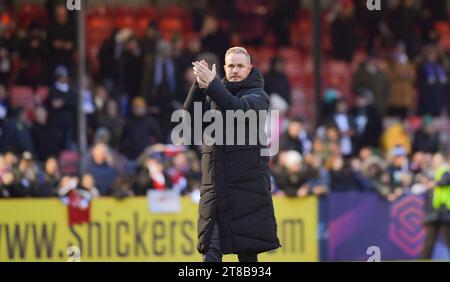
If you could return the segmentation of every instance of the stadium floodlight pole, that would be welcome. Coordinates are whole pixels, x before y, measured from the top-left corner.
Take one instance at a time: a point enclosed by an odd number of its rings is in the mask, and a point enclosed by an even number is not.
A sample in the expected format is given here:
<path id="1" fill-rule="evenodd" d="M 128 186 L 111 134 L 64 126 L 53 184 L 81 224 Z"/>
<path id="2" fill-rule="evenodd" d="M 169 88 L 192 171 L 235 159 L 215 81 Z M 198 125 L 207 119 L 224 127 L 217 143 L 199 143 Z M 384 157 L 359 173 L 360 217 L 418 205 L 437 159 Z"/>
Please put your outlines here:
<path id="1" fill-rule="evenodd" d="M 77 17 L 77 21 L 78 57 L 78 108 L 77 106 L 78 114 L 77 124 L 78 126 L 78 150 L 80 155 L 79 170 L 80 174 L 84 173 L 84 169 L 83 162 L 81 161 L 87 150 L 86 125 L 86 119 L 83 107 L 84 93 L 84 89 L 86 85 L 86 56 L 85 33 L 85 16 L 84 12 L 86 5 L 83 4 L 87 1 L 81 1 L 81 9 L 76 11 Z"/>
<path id="2" fill-rule="evenodd" d="M 321 47 L 321 0 L 312 0 L 313 28 L 313 67 L 314 87 L 314 91 L 316 114 L 316 124 L 318 123 L 321 116 L 321 67 L 320 63 Z"/>

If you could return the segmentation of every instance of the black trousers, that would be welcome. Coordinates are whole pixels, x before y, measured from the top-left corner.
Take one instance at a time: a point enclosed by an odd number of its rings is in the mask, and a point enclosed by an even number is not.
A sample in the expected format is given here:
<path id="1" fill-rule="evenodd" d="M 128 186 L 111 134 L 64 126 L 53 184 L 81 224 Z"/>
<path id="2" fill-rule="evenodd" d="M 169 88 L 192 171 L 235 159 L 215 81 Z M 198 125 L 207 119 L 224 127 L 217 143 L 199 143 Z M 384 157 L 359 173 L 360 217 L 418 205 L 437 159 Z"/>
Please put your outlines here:
<path id="1" fill-rule="evenodd" d="M 213 230 L 210 241 L 209 248 L 207 252 L 203 257 L 203 261 L 206 262 L 222 262 L 222 257 L 223 255 L 221 251 L 220 237 L 219 232 L 218 224 L 216 223 L 213 228 Z M 238 257 L 239 262 L 258 262 L 257 254 L 255 253 L 240 253 L 239 252 Z"/>
<path id="2" fill-rule="evenodd" d="M 440 231 L 442 228 L 444 239 L 444 241 L 447 246 L 447 248 L 450 248 L 450 223 L 443 223 L 438 222 L 434 223 L 430 223 L 426 224 L 426 235 L 424 247 L 422 254 L 422 258 L 427 259 L 431 259 L 432 257 L 433 252 L 435 244 L 437 240 Z"/>

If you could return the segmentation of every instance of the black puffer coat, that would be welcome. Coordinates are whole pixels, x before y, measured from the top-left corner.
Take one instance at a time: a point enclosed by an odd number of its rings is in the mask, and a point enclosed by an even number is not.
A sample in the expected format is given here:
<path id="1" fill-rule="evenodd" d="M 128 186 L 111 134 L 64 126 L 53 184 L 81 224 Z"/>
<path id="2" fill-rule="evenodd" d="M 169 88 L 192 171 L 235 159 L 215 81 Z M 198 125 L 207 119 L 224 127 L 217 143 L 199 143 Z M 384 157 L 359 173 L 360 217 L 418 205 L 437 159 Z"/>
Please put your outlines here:
<path id="1" fill-rule="evenodd" d="M 245 139 L 245 145 L 203 145 L 201 165 L 202 171 L 201 196 L 199 207 L 198 232 L 198 249 L 200 253 L 206 253 L 208 249 L 213 226 L 217 222 L 220 230 L 221 250 L 223 254 L 235 254 L 245 252 L 259 253 L 279 248 L 280 244 L 277 235 L 277 229 L 270 189 L 270 182 L 268 164 L 268 158 L 261 156 L 262 144 L 250 145 L 248 131 L 249 126 L 246 126 Z M 220 109 L 224 122 L 226 110 L 242 110 L 246 112 L 250 110 L 268 110 L 269 104 L 269 97 L 263 90 L 264 82 L 261 72 L 254 67 L 249 76 L 241 82 L 229 82 L 225 79 L 222 84 L 217 78 L 212 81 L 206 91 L 199 89 L 197 82 L 193 85 L 186 100 L 184 108 L 193 116 L 194 102 L 202 102 L 203 112 L 211 108 Z M 224 139 L 229 132 L 224 132 Z M 265 119 L 257 122 L 265 123 Z"/>

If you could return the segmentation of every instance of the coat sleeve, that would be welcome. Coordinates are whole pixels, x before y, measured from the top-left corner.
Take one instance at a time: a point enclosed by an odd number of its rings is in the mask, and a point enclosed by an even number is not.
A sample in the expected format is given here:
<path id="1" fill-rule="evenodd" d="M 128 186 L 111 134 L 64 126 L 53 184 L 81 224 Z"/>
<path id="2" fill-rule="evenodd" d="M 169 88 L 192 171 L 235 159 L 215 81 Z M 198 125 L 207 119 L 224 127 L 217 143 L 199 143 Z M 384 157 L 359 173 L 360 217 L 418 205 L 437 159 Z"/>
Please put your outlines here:
<path id="1" fill-rule="evenodd" d="M 257 111 L 260 110 L 267 110 L 269 107 L 269 99 L 267 94 L 263 90 L 259 91 L 255 90 L 253 93 L 246 95 L 241 98 L 232 95 L 220 81 L 218 78 L 215 78 L 209 85 L 206 90 L 206 94 L 210 97 L 212 101 L 216 102 L 220 109 L 225 110 L 241 110 L 245 111 L 253 109 Z"/>
<path id="2" fill-rule="evenodd" d="M 206 103 L 206 96 L 198 86 L 197 82 L 195 82 L 191 87 L 187 97 L 185 101 L 183 109 L 191 113 L 193 113 L 194 107 L 194 103 L 197 102 Z"/>
<path id="3" fill-rule="evenodd" d="M 192 133 L 194 132 L 195 126 L 195 122 L 194 118 L 195 116 L 194 112 L 195 106 L 194 108 L 195 103 L 201 103 L 202 117 L 204 116 L 205 112 L 210 109 L 210 104 L 206 97 L 204 90 L 200 89 L 196 81 L 191 87 L 184 104 L 183 108 L 186 112 L 183 114 L 191 116 L 190 123 L 186 125 L 190 127 Z M 195 140 L 196 136 L 193 134 L 191 134 L 190 144 L 199 144 L 197 143 L 203 140 Z M 211 123 L 203 122 L 201 124 L 202 134 L 204 129 Z"/>

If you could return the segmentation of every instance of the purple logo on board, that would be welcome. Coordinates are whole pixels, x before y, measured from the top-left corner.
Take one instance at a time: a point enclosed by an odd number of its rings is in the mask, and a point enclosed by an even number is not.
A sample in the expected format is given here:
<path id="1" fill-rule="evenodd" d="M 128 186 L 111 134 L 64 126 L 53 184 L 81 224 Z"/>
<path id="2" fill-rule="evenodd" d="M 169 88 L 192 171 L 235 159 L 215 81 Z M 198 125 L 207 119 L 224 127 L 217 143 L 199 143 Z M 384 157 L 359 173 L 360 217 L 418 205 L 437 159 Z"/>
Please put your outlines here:
<path id="1" fill-rule="evenodd" d="M 406 253 L 412 256 L 416 256 L 421 253 L 423 245 L 422 245 L 425 235 L 425 231 L 423 227 L 423 221 L 425 216 L 423 208 L 425 199 L 414 196 L 406 196 L 393 204 L 390 211 L 389 239 Z"/>

